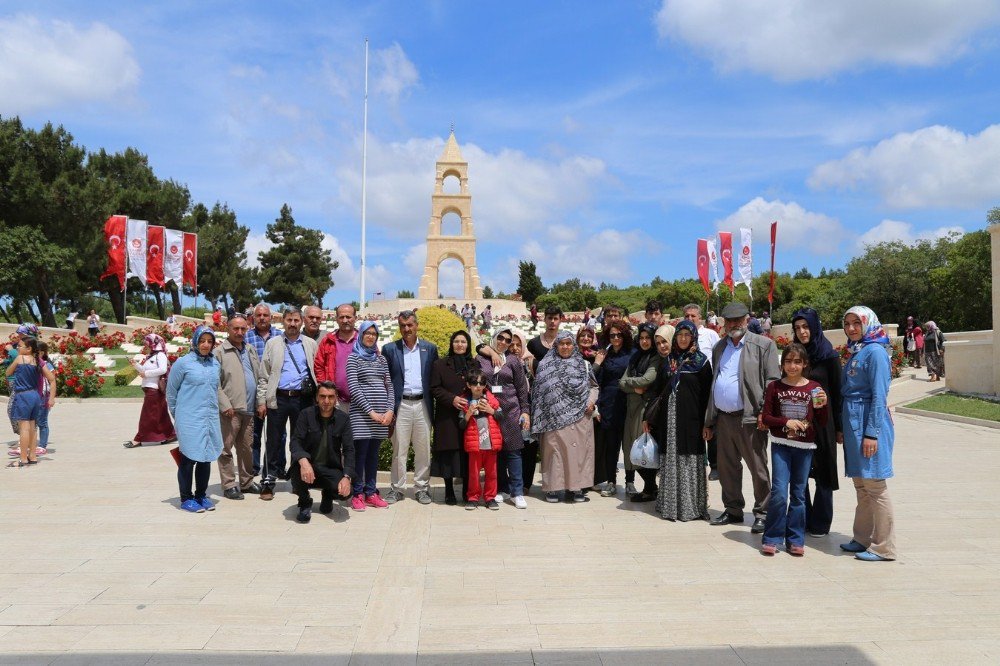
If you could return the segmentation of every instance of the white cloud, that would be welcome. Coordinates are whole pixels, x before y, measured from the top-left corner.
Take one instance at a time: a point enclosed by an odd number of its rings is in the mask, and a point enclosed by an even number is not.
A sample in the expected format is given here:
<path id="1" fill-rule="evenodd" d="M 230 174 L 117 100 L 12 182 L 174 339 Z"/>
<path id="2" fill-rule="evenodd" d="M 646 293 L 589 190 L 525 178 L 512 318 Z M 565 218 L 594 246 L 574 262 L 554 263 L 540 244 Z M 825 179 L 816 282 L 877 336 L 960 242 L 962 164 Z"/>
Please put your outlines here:
<path id="1" fill-rule="evenodd" d="M 140 68 L 133 54 L 132 46 L 122 35 L 104 24 L 96 22 L 81 28 L 67 22 L 56 20 L 43 22 L 32 16 L 18 15 L 0 21 L 0 113 L 14 115 L 61 105 L 100 100 L 111 102 L 111 98 L 129 93 L 138 84 Z"/>
<path id="2" fill-rule="evenodd" d="M 596 285 L 602 282 L 622 283 L 633 277 L 632 267 L 638 256 L 655 250 L 657 244 L 643 232 L 634 230 L 624 231 L 606 229 L 593 233 L 583 233 L 579 230 L 566 227 L 557 227 L 540 238 L 532 238 L 521 246 L 521 258 L 537 263 L 543 282 L 550 283 L 576 277 Z"/>
<path id="3" fill-rule="evenodd" d="M 858 251 L 863 251 L 867 245 L 875 245 L 885 242 L 900 241 L 906 244 L 911 244 L 918 240 L 933 240 L 950 236 L 952 234 L 962 234 L 966 232 L 961 226 L 944 226 L 931 230 L 920 232 L 915 232 L 913 224 L 906 222 L 886 219 L 860 236 L 857 240 L 856 247 Z"/>
<path id="4" fill-rule="evenodd" d="M 777 244 L 782 247 L 802 248 L 816 254 L 827 255 L 835 253 L 844 237 L 844 229 L 838 220 L 823 214 L 808 211 L 796 202 L 785 203 L 779 200 L 767 201 L 759 196 L 742 206 L 735 212 L 717 223 L 717 230 L 733 232 L 733 242 L 735 247 L 739 242 L 739 229 L 745 227 L 752 229 L 755 242 L 770 242 L 770 226 L 773 221 L 778 221 Z"/>
<path id="5" fill-rule="evenodd" d="M 416 67 L 409 59 L 399 44 L 394 42 L 392 46 L 374 51 L 374 77 L 373 90 L 385 94 L 392 104 L 396 104 L 405 92 L 419 83 L 419 75 Z"/>
<path id="6" fill-rule="evenodd" d="M 955 58 L 966 50 L 971 36 L 1000 19 L 1000 9 L 994 0 L 967 0 L 958 5 L 937 0 L 838 0 L 834 3 L 809 0 L 665 0 L 654 20 L 660 36 L 685 42 L 704 55 L 723 71 L 753 71 L 785 81 L 819 78 L 872 63 L 905 66 L 930 66 Z"/>
<path id="7" fill-rule="evenodd" d="M 475 231 L 478 240 L 498 240 L 514 238 L 542 226 L 558 223 L 571 213 L 585 206 L 594 194 L 595 186 L 607 178 L 605 163 L 595 157 L 571 156 L 556 160 L 546 160 L 527 156 L 523 152 L 509 149 L 488 152 L 471 143 L 461 146 L 464 158 L 469 162 L 469 187 L 472 194 Z M 430 213 L 430 197 L 433 191 L 435 163 L 443 149 L 444 139 L 411 139 L 405 142 L 384 143 L 369 136 L 368 149 L 368 220 L 412 239 L 425 237 Z M 351 155 L 336 172 L 341 203 L 349 210 L 360 210 L 360 156 Z"/>
<path id="8" fill-rule="evenodd" d="M 991 125 L 977 135 L 967 135 L 950 127 L 930 126 L 913 132 L 901 133 L 880 142 L 875 147 L 855 149 L 842 159 L 830 161 L 816 167 L 809 179 L 809 185 L 817 189 L 834 188 L 848 189 L 858 187 L 875 189 L 889 205 L 903 208 L 932 207 L 980 207 L 994 202 L 1000 194 L 1000 125 Z"/>

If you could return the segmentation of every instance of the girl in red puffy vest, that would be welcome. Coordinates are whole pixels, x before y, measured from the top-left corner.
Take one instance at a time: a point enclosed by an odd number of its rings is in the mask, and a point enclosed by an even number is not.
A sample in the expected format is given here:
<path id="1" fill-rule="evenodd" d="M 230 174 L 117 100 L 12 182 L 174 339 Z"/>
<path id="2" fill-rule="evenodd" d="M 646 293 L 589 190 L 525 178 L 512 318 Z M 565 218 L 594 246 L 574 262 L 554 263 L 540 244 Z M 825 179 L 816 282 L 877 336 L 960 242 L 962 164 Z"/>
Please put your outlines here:
<path id="1" fill-rule="evenodd" d="M 469 457 L 469 486 L 467 490 L 466 510 L 473 510 L 477 508 L 481 493 L 479 480 L 480 470 L 485 470 L 485 486 L 483 497 L 487 508 L 498 511 L 499 505 L 495 498 L 497 494 L 497 455 L 502 447 L 502 435 L 497 419 L 502 413 L 499 403 L 487 388 L 488 379 L 482 369 L 476 368 L 466 373 L 467 393 L 463 396 L 468 400 L 469 406 L 460 416 L 460 425 L 464 431 L 464 448 Z"/>

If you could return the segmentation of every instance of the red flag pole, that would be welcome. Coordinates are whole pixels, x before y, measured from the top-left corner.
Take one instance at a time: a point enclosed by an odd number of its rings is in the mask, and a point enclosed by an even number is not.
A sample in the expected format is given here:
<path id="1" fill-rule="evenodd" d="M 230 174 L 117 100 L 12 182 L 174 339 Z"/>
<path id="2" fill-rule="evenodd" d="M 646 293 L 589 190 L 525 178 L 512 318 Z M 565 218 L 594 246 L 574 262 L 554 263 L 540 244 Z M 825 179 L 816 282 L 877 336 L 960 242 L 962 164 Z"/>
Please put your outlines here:
<path id="1" fill-rule="evenodd" d="M 773 314 L 773 298 L 775 283 L 775 271 L 774 269 L 775 257 L 777 221 L 773 221 L 771 225 L 771 256 L 770 279 L 770 285 L 768 297 L 769 308 Z"/>

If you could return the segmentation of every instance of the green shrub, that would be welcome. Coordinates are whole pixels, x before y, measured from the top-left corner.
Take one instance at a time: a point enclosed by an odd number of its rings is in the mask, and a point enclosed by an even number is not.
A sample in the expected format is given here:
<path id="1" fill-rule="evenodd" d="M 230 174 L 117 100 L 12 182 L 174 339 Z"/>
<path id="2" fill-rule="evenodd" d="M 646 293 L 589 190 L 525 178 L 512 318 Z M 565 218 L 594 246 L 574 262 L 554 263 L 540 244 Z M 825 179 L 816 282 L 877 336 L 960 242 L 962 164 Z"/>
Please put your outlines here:
<path id="1" fill-rule="evenodd" d="M 4 372 L 5 368 L 0 367 L 0 395 L 9 395 L 10 393 L 7 378 Z"/>
<path id="2" fill-rule="evenodd" d="M 115 373 L 114 378 L 114 386 L 125 386 L 130 384 L 138 375 L 138 371 L 131 365 L 127 365 Z"/>
<path id="3" fill-rule="evenodd" d="M 441 356 L 448 352 L 451 335 L 457 330 L 466 330 L 464 323 L 461 318 L 445 308 L 431 307 L 419 308 L 417 314 L 419 327 L 417 336 L 436 345 Z M 393 339 L 399 339 L 401 334 L 397 331 Z"/>

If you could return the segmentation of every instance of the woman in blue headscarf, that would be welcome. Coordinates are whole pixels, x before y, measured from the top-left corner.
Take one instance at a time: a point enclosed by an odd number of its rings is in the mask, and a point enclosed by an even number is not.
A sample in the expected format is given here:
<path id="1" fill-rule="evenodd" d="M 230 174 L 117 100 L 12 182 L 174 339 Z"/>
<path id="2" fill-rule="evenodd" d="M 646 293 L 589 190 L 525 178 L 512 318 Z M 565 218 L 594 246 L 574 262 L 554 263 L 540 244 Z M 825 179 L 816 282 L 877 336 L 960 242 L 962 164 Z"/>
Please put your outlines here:
<path id="1" fill-rule="evenodd" d="M 891 379 L 890 341 L 874 312 L 865 306 L 855 306 L 848 310 L 843 320 L 850 356 L 842 372 L 842 426 L 846 476 L 851 477 L 857 493 L 857 503 L 852 541 L 841 545 L 842 550 L 855 553 L 855 558 L 867 561 L 893 560 L 896 556 L 894 538 L 893 509 L 885 481 L 893 476 L 892 455 L 894 440 L 894 430 L 887 404 L 887 396 Z"/>
<path id="2" fill-rule="evenodd" d="M 174 419 L 179 446 L 178 478 L 182 509 L 194 513 L 215 510 L 214 502 L 206 497 L 212 463 L 217 460 L 223 448 L 218 401 L 218 393 L 220 365 L 212 353 L 215 345 L 215 335 L 210 327 L 201 325 L 194 332 L 191 351 L 172 365 L 167 384 L 167 402 L 169 410 Z M 192 494 L 192 478 L 196 489 Z"/>
<path id="3" fill-rule="evenodd" d="M 357 476 L 352 482 L 352 508 L 356 511 L 365 511 L 366 507 L 383 508 L 389 506 L 381 497 L 376 486 L 379 447 L 388 434 L 393 418 L 394 395 L 386 360 L 377 347 L 379 332 L 377 325 L 371 321 L 365 321 L 360 324 L 354 347 L 347 360 L 347 381 L 351 398 L 349 414 L 351 431 L 355 448 L 355 468 Z"/>
<path id="4" fill-rule="evenodd" d="M 840 355 L 824 335 L 818 313 L 813 308 L 801 308 L 791 316 L 794 340 L 803 345 L 809 356 L 809 379 L 818 382 L 829 399 L 830 416 L 823 427 L 814 422 L 816 449 L 813 456 L 810 475 L 815 481 L 815 493 L 811 496 L 806 488 L 806 531 L 815 538 L 829 534 L 833 516 L 833 492 L 839 488 L 837 464 L 837 442 L 842 433 L 841 412 L 842 412 Z"/>

